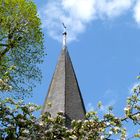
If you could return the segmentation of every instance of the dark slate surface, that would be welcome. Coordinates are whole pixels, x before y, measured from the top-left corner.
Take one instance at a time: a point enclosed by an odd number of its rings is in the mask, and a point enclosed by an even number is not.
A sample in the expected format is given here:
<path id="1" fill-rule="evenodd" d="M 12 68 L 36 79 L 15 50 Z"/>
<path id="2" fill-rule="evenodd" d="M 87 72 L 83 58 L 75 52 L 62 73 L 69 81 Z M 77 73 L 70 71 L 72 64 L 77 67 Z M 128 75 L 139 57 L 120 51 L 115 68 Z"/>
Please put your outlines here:
<path id="1" fill-rule="evenodd" d="M 42 113 L 46 112 L 50 112 L 53 118 L 54 117 L 57 115 L 57 112 L 62 112 L 65 114 L 66 118 L 66 125 L 69 126 L 71 120 L 75 120 L 84 119 L 85 112 L 86 114 L 85 108 L 81 94 L 78 84 L 77 80 L 73 67 L 68 51 L 66 47 L 64 48 L 63 48 L 57 65 L 49 88 L 47 97 L 46 97 Z"/>

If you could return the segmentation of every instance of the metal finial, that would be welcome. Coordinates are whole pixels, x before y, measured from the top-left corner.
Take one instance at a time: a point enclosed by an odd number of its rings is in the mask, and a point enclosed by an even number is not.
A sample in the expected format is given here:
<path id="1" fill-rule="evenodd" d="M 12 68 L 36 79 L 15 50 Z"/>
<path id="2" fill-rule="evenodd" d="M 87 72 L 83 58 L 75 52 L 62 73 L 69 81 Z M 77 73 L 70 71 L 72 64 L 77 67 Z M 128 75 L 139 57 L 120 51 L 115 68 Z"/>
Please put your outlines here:
<path id="1" fill-rule="evenodd" d="M 63 48 L 67 47 L 66 46 L 66 42 L 67 36 L 66 27 L 64 23 L 62 23 L 63 27 L 64 27 L 63 38 Z"/>

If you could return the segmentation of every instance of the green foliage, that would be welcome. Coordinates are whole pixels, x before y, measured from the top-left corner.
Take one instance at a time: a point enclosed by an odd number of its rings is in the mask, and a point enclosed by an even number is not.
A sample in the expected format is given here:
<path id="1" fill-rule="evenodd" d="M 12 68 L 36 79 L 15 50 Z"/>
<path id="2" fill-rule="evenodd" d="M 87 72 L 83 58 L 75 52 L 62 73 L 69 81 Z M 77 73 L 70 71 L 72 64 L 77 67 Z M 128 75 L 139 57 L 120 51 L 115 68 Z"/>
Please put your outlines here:
<path id="1" fill-rule="evenodd" d="M 11 87 L 13 91 L 19 92 L 23 94 L 27 93 L 31 91 L 33 86 L 35 86 L 35 81 L 40 81 L 41 79 L 41 72 L 38 66 L 36 65 L 42 63 L 42 57 L 44 56 L 43 41 L 43 35 L 40 27 L 41 23 L 39 17 L 38 19 L 37 10 L 35 4 L 30 0 L 0 0 L 0 79 L 3 83 L 3 86 L 1 83 L 0 88 L 2 90 L 9 90 L 8 85 Z M 14 69 L 11 68 L 14 67 Z"/>
<path id="2" fill-rule="evenodd" d="M 21 136 L 25 134 L 25 132 L 31 130 L 34 125 L 36 121 L 36 119 L 33 115 L 32 112 L 33 112 L 39 109 L 40 107 L 36 105 L 32 104 L 24 104 L 23 101 L 16 102 L 13 100 L 9 98 L 4 99 L 6 100 L 1 100 L 0 103 L 0 136 L 4 138 L 6 137 L 12 140 L 16 139 L 14 138 L 19 138 L 19 136 Z"/>
<path id="3" fill-rule="evenodd" d="M 30 103 L 26 104 L 21 101 L 16 102 L 12 99 L 8 98 L 0 101 L 0 139 L 5 140 L 3 139 L 16 140 L 14 139 L 21 140 L 28 140 L 26 139 L 35 140 L 113 140 L 118 139 L 122 140 L 139 139 L 140 137 L 140 131 L 136 132 L 133 136 L 128 138 L 127 134 L 128 130 L 125 124 L 131 121 L 134 125 L 132 127 L 140 125 L 140 85 L 138 85 L 134 91 L 131 97 L 128 98 L 126 106 L 124 109 L 124 116 L 118 118 L 112 111 L 112 107 L 109 108 L 108 112 L 101 117 L 99 117 L 97 111 L 93 111 L 86 114 L 86 120 L 73 120 L 71 124 L 71 128 L 67 128 L 65 125 L 65 118 L 63 113 L 61 112 L 54 118 L 47 112 L 42 115 L 37 119 L 33 114 L 33 112 L 41 108 L 36 105 Z M 103 105 L 99 101 L 99 108 Z"/>

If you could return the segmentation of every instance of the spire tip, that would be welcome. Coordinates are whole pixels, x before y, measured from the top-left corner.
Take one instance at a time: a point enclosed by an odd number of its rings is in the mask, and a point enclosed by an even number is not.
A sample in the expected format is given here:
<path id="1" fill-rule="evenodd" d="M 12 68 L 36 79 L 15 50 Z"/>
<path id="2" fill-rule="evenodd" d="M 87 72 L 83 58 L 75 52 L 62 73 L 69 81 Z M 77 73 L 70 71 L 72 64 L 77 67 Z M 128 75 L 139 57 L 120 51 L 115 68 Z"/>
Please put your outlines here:
<path id="1" fill-rule="evenodd" d="M 67 37 L 66 27 L 64 23 L 62 23 L 63 27 L 64 27 L 63 38 L 63 48 L 67 47 L 66 46 L 66 43 L 67 39 L 66 41 Z"/>

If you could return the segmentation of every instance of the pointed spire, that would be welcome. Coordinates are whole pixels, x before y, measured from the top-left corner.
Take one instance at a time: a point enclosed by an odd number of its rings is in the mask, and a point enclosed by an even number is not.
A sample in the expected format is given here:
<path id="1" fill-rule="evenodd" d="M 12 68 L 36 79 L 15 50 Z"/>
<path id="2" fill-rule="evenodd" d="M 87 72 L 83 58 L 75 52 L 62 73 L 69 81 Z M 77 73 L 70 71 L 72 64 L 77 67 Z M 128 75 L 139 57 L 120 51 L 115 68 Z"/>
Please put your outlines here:
<path id="1" fill-rule="evenodd" d="M 65 114 L 66 120 L 66 126 L 69 127 L 70 127 L 71 120 L 75 120 L 84 119 L 86 111 L 85 108 L 80 90 L 74 70 L 69 54 L 67 49 L 66 46 L 63 50 L 62 48 L 61 54 L 52 79 L 48 92 L 48 94 L 45 100 L 45 102 L 43 108 L 42 113 L 49 112 L 51 113 L 52 117 L 54 117 L 56 116 L 58 112 L 62 112 Z"/>

